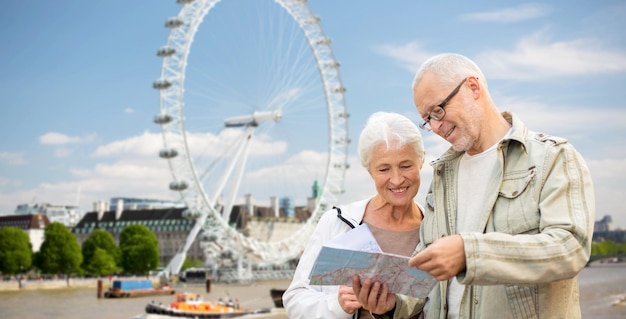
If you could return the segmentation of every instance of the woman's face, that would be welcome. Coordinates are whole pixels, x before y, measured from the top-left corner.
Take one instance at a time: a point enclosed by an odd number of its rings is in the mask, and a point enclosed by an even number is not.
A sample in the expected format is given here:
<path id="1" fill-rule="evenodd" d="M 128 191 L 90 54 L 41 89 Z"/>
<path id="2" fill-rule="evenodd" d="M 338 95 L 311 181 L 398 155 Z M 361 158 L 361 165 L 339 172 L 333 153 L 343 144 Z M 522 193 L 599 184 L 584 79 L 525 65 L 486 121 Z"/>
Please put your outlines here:
<path id="1" fill-rule="evenodd" d="M 393 206 L 402 206 L 411 204 L 419 189 L 420 183 L 420 171 L 422 164 L 417 153 L 411 145 L 405 145 L 400 148 L 387 149 L 384 143 L 377 145 L 372 151 L 369 172 L 374 181 L 377 192 L 384 200 Z"/>

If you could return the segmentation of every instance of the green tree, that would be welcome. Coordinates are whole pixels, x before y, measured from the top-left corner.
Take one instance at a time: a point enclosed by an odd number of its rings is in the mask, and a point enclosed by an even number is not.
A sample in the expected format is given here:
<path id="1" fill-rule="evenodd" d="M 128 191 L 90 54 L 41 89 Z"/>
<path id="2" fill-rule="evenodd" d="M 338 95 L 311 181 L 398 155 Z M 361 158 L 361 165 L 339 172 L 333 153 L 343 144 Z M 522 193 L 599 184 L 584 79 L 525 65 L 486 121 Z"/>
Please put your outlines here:
<path id="1" fill-rule="evenodd" d="M 113 256 L 103 249 L 96 247 L 93 253 L 89 263 L 85 266 L 85 270 L 94 275 L 99 276 L 114 274 L 118 269 L 118 268 Z"/>
<path id="2" fill-rule="evenodd" d="M 121 263 L 121 252 L 119 248 L 115 243 L 113 236 L 107 231 L 100 229 L 95 229 L 90 235 L 82 244 L 82 250 L 83 262 L 82 267 L 89 273 L 100 276 L 103 275 L 109 275 L 116 272 L 118 267 Z M 107 255 L 108 257 L 102 256 Z"/>
<path id="3" fill-rule="evenodd" d="M 181 268 L 181 271 L 191 268 L 198 267 L 200 267 L 204 265 L 204 261 L 187 257 L 186 257 Z"/>
<path id="4" fill-rule="evenodd" d="M 11 227 L 5 227 L 0 229 L 0 272 L 7 274 L 13 274 L 20 273 L 30 268 L 32 263 L 32 250 L 28 236 L 22 229 Z"/>
<path id="5" fill-rule="evenodd" d="M 142 225 L 136 224 L 125 227 L 120 236 L 120 248 L 122 255 L 122 266 L 125 271 L 129 273 L 142 274 L 146 274 L 150 270 L 156 269 L 159 265 L 159 258 L 158 239 L 148 228 Z"/>
<path id="6" fill-rule="evenodd" d="M 79 244 L 75 236 L 69 230 L 66 226 L 58 222 L 54 222 L 45 227 L 44 233 L 44 241 L 41 246 L 39 253 L 37 257 L 37 262 L 43 273 L 52 274 L 67 274 L 69 283 L 69 275 L 80 271 L 80 267 L 82 260 L 82 256 Z"/>

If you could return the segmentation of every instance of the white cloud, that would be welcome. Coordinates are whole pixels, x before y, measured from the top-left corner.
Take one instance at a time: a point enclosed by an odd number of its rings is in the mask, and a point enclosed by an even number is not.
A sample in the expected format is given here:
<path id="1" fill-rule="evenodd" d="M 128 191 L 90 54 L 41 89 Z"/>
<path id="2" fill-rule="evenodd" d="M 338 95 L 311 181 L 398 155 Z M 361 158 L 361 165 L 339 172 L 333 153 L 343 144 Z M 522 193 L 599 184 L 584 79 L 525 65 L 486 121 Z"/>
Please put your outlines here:
<path id="1" fill-rule="evenodd" d="M 123 111 L 126 113 L 130 114 L 135 113 L 135 110 L 132 108 L 127 108 Z"/>
<path id="2" fill-rule="evenodd" d="M 141 156 L 158 158 L 159 151 L 164 147 L 164 141 L 161 133 L 152 133 L 147 131 L 140 135 L 113 142 L 103 146 L 98 147 L 93 154 L 94 157 L 112 157 L 137 155 Z M 219 136 L 209 133 L 200 133 L 186 132 L 186 138 L 193 157 L 213 158 L 225 153 L 227 149 L 232 149 L 233 146 L 232 141 L 242 134 L 242 130 L 232 129 L 227 129 L 220 132 Z M 288 145 L 283 141 L 267 141 L 267 136 L 260 135 L 255 135 L 255 142 L 249 152 L 250 155 L 272 155 L 281 154 L 286 151 Z M 180 153 L 184 151 L 182 142 L 179 146 L 169 146 L 176 148 Z"/>
<path id="3" fill-rule="evenodd" d="M 17 187 L 23 184 L 21 183 L 23 182 L 16 180 L 14 180 L 0 176 L 0 187 Z M 2 213 L 1 210 L 0 213 Z"/>
<path id="4" fill-rule="evenodd" d="M 242 139 L 244 131 L 240 129 L 223 129 L 218 136 L 211 133 L 201 133 L 187 132 L 187 141 L 193 157 L 212 158 L 219 157 L 236 147 Z M 250 156 L 261 155 L 266 156 L 271 155 L 276 156 L 284 153 L 287 149 L 287 143 L 284 141 L 272 141 L 269 136 L 261 133 L 254 135 L 254 140 L 248 152 Z"/>
<path id="5" fill-rule="evenodd" d="M 60 148 L 55 150 L 55 157 L 60 158 L 65 158 L 69 157 L 72 153 L 72 150 L 67 148 Z"/>
<path id="6" fill-rule="evenodd" d="M 78 179 L 58 182 L 43 182 L 29 189 L 19 189 L 0 193 L 0 212 L 12 212 L 18 203 L 47 202 L 57 204 L 75 204 L 79 199 L 79 205 L 86 211 L 92 211 L 93 203 L 100 200 L 108 201 L 112 197 L 120 196 L 169 200 L 178 200 L 178 194 L 169 190 L 168 185 L 171 180 L 171 174 L 166 161 L 158 158 L 148 161 L 139 157 L 135 156 L 110 164 L 96 164 L 92 170 L 81 168 L 70 169 L 70 173 Z M 0 178 L 0 186 L 9 186 L 15 182 Z"/>
<path id="7" fill-rule="evenodd" d="M 56 145 L 69 144 L 81 143 L 85 143 L 90 142 L 94 140 L 97 134 L 90 134 L 83 136 L 70 136 L 60 133 L 54 132 L 50 132 L 40 136 L 40 144 Z"/>
<path id="8" fill-rule="evenodd" d="M 547 15 L 550 10 L 545 5 L 539 4 L 523 4 L 516 7 L 505 8 L 501 9 L 484 12 L 480 12 L 465 14 L 461 16 L 463 20 L 474 21 L 509 23 L 513 23 L 533 19 Z"/>
<path id="9" fill-rule="evenodd" d="M 494 96 L 494 100 L 497 100 L 499 105 L 506 105 L 506 110 L 513 112 L 521 118 L 527 126 L 537 131 L 541 131 L 557 135 L 567 136 L 580 133 L 588 134 L 591 132 L 605 132 L 609 130 L 613 130 L 626 131 L 626 109 L 620 108 L 601 108 L 577 107 L 569 105 L 549 105 L 544 102 L 534 100 L 531 98 L 516 96 Z M 602 123 L 602 125 L 590 125 L 590 123 Z M 584 127 L 584 131 L 580 130 Z"/>
<path id="10" fill-rule="evenodd" d="M 153 133 L 146 131 L 141 135 L 132 137 L 122 140 L 113 142 L 103 146 L 99 146 L 93 154 L 94 157 L 109 157 L 126 156 L 137 155 L 149 157 L 150 156 L 158 157 L 158 151 L 163 145 L 162 135 L 158 133 Z"/>
<path id="11" fill-rule="evenodd" d="M 68 171 L 74 176 L 84 178 L 88 177 L 92 175 L 92 171 L 88 169 L 76 168 L 72 168 Z"/>
<path id="12" fill-rule="evenodd" d="M 626 71 L 626 53 L 622 50 L 615 50 L 605 49 L 603 43 L 595 38 L 575 39 L 568 41 L 552 41 L 546 31 L 539 31 L 519 40 L 512 50 L 496 50 L 486 51 L 477 55 L 474 61 L 483 68 L 483 72 L 490 78 L 502 79 L 531 80 L 577 75 L 614 73 Z"/>
<path id="13" fill-rule="evenodd" d="M 436 53 L 429 52 L 423 49 L 423 45 L 417 41 L 413 41 L 408 43 L 399 45 L 395 44 L 386 44 L 378 46 L 374 49 L 375 52 L 390 57 L 395 60 L 405 69 L 413 73 L 416 71 L 423 62 L 435 54 Z M 409 87 L 410 83 L 406 85 Z"/>
<path id="14" fill-rule="evenodd" d="M 0 160 L 12 165 L 23 165 L 27 163 L 23 153 L 2 152 L 0 152 Z"/>
<path id="15" fill-rule="evenodd" d="M 626 184 L 626 159 L 622 158 L 605 158 L 594 160 L 586 160 L 588 166 L 591 173 L 594 186 L 594 190 L 596 195 L 596 221 L 607 215 L 611 215 L 615 225 L 622 227 L 626 224 L 626 217 L 621 200 L 624 195 L 624 188 Z"/>
<path id="16" fill-rule="evenodd" d="M 471 57 L 482 69 L 489 79 L 498 79 L 533 80 L 577 75 L 614 73 L 626 71 L 626 53 L 622 50 L 607 49 L 603 42 L 597 39 L 587 38 L 575 39 L 567 41 L 553 41 L 546 31 L 539 31 L 519 39 L 511 50 L 488 50 Z M 405 44 L 387 44 L 376 47 L 375 51 L 396 60 L 402 67 L 412 73 L 416 71 L 423 62 L 434 54 L 424 49 L 422 44 L 417 41 L 413 41 Z"/>

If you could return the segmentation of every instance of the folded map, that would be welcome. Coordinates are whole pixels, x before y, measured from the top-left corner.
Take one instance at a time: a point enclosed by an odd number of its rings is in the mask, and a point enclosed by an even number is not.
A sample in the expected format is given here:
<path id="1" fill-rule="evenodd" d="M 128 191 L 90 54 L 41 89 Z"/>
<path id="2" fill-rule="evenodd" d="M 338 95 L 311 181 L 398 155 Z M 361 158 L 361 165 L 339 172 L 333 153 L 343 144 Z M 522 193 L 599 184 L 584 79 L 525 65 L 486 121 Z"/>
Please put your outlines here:
<path id="1" fill-rule="evenodd" d="M 352 286 L 352 276 L 358 274 L 363 282 L 366 278 L 388 284 L 390 292 L 421 298 L 425 298 L 437 282 L 435 278 L 423 271 L 408 266 L 409 257 L 394 255 L 381 252 L 366 225 L 361 225 L 330 242 L 322 247 L 309 276 L 311 285 L 341 285 Z M 355 250 L 354 247 L 360 247 L 364 250 Z M 341 248 L 342 245 L 351 247 L 349 248 Z"/>

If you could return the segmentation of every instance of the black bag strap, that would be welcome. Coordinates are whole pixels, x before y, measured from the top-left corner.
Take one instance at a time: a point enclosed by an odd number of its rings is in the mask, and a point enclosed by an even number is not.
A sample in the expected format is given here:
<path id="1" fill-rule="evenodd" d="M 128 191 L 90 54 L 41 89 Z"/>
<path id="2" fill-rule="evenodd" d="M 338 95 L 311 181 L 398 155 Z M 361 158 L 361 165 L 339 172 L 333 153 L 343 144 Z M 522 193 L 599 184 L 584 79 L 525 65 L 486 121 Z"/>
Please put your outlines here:
<path id="1" fill-rule="evenodd" d="M 352 228 L 354 229 L 355 227 L 352 223 L 342 216 L 342 213 L 340 208 L 335 206 L 332 207 L 337 210 L 337 217 Z"/>
<path id="2" fill-rule="evenodd" d="M 348 225 L 353 229 L 356 227 L 352 224 L 352 223 L 342 216 L 342 213 L 340 208 L 335 206 L 332 208 L 337 210 L 337 217 L 342 221 Z M 355 311 L 352 317 L 354 319 L 358 319 L 359 317 L 359 315 L 360 309 L 356 311 Z M 362 224 L 362 220 L 359 224 L 359 225 Z"/>

